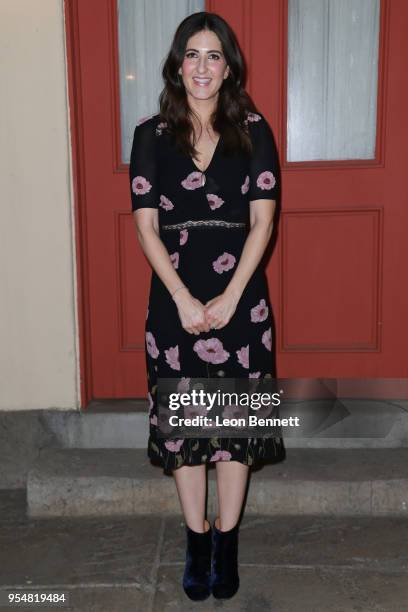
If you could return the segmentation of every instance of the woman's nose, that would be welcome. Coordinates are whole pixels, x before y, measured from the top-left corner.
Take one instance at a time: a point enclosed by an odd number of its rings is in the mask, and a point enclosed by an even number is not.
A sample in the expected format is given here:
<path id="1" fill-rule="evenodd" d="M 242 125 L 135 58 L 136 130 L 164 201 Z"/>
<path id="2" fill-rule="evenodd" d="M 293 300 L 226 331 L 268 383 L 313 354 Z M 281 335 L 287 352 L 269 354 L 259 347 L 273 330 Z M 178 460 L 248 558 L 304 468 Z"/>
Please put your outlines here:
<path id="1" fill-rule="evenodd" d="M 207 60 L 206 56 L 201 56 L 199 59 L 198 67 L 198 71 L 201 72 L 206 72 L 207 68 Z"/>

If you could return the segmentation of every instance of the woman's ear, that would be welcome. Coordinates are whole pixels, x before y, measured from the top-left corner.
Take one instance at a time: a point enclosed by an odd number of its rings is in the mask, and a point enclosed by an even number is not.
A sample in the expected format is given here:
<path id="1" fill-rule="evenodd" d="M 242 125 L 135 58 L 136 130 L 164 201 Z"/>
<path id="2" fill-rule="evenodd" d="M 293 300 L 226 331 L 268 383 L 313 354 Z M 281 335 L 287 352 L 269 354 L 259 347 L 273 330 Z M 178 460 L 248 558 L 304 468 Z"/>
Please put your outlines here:
<path id="1" fill-rule="evenodd" d="M 228 77 L 230 73 L 230 71 L 229 66 L 227 66 L 225 71 L 224 74 L 224 79 L 228 78 Z"/>

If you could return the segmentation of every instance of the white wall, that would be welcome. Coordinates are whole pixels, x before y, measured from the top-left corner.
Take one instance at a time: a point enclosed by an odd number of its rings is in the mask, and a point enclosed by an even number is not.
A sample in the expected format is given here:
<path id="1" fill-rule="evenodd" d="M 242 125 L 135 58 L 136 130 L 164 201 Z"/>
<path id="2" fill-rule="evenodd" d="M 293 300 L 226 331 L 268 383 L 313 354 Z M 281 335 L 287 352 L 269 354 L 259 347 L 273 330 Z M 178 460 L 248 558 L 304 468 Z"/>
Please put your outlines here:
<path id="1" fill-rule="evenodd" d="M 75 408 L 79 405 L 76 309 L 71 180 L 63 0 L 0 0 L 0 134 L 1 197 L 0 214 L 0 409 L 9 410 L 44 408 Z"/>

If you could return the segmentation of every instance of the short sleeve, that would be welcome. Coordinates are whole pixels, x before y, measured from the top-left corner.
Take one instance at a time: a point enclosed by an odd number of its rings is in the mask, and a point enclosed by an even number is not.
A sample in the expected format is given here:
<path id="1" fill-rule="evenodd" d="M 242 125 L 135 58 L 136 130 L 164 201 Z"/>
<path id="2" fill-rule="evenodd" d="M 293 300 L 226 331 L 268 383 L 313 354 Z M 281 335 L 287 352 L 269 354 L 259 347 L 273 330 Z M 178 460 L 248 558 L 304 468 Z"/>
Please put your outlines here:
<path id="1" fill-rule="evenodd" d="M 129 168 L 129 174 L 132 211 L 145 207 L 152 208 L 158 208 L 158 175 L 156 159 L 156 143 L 157 139 L 156 135 L 154 118 L 151 118 L 135 126 Z"/>
<path id="2" fill-rule="evenodd" d="M 248 125 L 253 147 L 250 163 L 249 186 L 249 200 L 264 199 L 268 199 L 277 200 L 280 190 L 280 181 L 278 153 L 273 134 L 271 129 L 268 123 L 262 115 L 255 113 L 249 113 L 248 118 Z"/>

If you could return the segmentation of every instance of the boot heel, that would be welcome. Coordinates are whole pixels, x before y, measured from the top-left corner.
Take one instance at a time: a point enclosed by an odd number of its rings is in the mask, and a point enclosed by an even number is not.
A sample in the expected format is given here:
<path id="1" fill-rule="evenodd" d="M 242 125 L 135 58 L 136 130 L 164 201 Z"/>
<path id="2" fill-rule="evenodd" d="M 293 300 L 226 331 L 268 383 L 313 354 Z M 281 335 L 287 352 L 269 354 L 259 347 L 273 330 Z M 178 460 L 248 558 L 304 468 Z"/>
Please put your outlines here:
<path id="1" fill-rule="evenodd" d="M 186 525 L 187 546 L 186 553 L 186 563 L 182 582 L 184 591 L 191 600 L 198 601 L 207 599 L 211 593 L 211 564 L 212 542 L 212 535 L 211 524 L 207 531 L 202 533 L 196 532 L 191 529 Z"/>
<path id="2" fill-rule="evenodd" d="M 220 531 L 213 522 L 213 552 L 212 561 L 211 588 L 213 596 L 218 599 L 227 599 L 233 597 L 239 588 L 238 561 L 238 535 L 239 527 L 238 522 L 236 526 L 228 531 Z"/>

